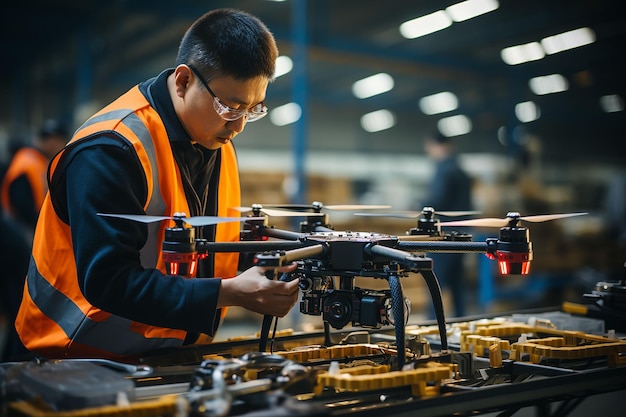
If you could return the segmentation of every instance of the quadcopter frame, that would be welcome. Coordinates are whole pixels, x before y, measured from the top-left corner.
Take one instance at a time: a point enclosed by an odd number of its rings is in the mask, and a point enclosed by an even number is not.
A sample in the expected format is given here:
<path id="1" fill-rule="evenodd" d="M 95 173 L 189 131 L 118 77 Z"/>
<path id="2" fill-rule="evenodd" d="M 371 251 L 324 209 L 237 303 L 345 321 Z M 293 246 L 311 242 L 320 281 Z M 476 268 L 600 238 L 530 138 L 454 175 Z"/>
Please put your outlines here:
<path id="1" fill-rule="evenodd" d="M 203 216 L 187 218 L 183 213 L 176 213 L 172 216 L 155 216 L 98 214 L 148 223 L 168 219 L 174 221 L 175 226 L 166 228 L 163 253 L 168 273 L 179 273 L 183 271 L 192 277 L 195 263 L 209 253 L 231 252 L 254 255 L 252 262 L 267 269 L 266 277 L 275 279 L 275 269 L 296 261 L 297 270 L 281 275 L 280 280 L 298 279 L 303 298 L 299 308 L 304 314 L 323 315 L 326 339 L 328 343 L 330 327 L 341 328 L 350 323 L 367 327 L 393 324 L 396 332 L 397 364 L 401 370 L 405 362 L 404 329 L 409 312 L 400 280 L 414 271 L 423 277 L 429 289 L 437 321 L 442 350 L 448 350 L 445 319 L 440 286 L 432 268 L 432 259 L 424 256 L 424 252 L 485 253 L 490 259 L 497 260 L 502 275 L 528 274 L 532 257 L 532 246 L 527 228 L 519 225 L 520 220 L 538 222 L 585 214 L 577 213 L 522 217 L 518 212 L 510 212 L 505 219 L 478 219 L 440 223 L 434 216 L 434 208 L 424 208 L 416 229 L 412 229 L 405 238 L 385 234 L 368 232 L 335 231 L 328 223 L 328 218 L 321 210 L 323 206 L 318 202 L 309 213 L 269 209 L 257 205 L 241 211 L 252 211 L 252 216 L 236 218 L 223 218 Z M 202 239 L 195 239 L 194 227 L 229 221 L 245 222 L 239 242 L 212 242 Z M 488 238 L 483 242 L 473 242 L 470 235 L 443 234 L 440 225 L 500 227 L 498 238 Z M 300 224 L 301 232 L 277 229 L 268 225 L 268 215 L 304 216 L 308 219 Z M 377 291 L 354 287 L 354 277 L 365 277 L 387 280 L 390 291 Z M 265 315 L 258 351 L 265 352 L 269 331 L 274 317 Z"/>

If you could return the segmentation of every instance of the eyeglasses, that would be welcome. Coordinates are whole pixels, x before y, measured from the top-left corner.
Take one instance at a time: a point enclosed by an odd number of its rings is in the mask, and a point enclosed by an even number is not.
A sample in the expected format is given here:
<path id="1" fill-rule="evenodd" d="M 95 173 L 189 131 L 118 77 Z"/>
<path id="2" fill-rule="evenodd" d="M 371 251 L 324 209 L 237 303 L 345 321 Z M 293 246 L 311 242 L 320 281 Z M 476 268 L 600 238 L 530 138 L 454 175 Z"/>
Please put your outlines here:
<path id="1" fill-rule="evenodd" d="M 246 122 L 252 122 L 260 119 L 267 115 L 268 109 L 263 103 L 259 103 L 249 110 L 234 109 L 222 103 L 221 101 L 212 90 L 197 69 L 188 64 L 187 65 L 199 79 L 205 88 L 206 88 L 213 99 L 213 106 L 217 114 L 226 121 L 234 121 L 240 119 L 241 117 L 246 116 Z"/>

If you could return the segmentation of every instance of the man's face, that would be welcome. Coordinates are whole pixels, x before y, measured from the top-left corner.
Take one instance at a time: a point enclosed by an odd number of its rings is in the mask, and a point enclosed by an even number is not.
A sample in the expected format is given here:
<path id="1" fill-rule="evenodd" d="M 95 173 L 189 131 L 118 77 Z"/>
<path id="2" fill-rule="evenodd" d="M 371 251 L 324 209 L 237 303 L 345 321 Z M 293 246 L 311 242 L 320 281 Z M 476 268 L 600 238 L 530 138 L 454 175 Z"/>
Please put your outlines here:
<path id="1" fill-rule="evenodd" d="M 214 104 L 214 99 L 210 92 L 204 87 L 198 76 L 186 66 L 179 66 L 175 73 L 179 97 L 177 109 L 178 116 L 193 141 L 208 149 L 218 149 L 231 140 L 244 129 L 247 122 L 247 116 L 245 115 L 235 120 L 226 120 L 215 111 Z M 246 80 L 239 80 L 226 76 L 214 78 L 208 83 L 212 91 L 222 104 L 236 110 L 250 110 L 264 101 L 267 88 L 269 81 L 264 77 L 258 77 Z M 181 86 L 184 90 L 181 97 Z"/>
<path id="2" fill-rule="evenodd" d="M 60 135 L 51 135 L 45 138 L 39 138 L 37 147 L 50 159 L 63 148 L 66 144 L 68 140 L 66 137 Z"/>

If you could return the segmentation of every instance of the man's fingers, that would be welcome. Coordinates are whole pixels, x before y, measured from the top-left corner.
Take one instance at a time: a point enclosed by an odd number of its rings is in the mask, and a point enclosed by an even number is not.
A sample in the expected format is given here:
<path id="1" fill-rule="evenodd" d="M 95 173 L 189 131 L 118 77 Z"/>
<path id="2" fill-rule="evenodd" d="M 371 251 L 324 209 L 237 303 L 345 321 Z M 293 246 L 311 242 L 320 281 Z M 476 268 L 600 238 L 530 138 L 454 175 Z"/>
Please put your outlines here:
<path id="1" fill-rule="evenodd" d="M 287 287 L 290 291 L 289 294 L 291 295 L 298 292 L 299 290 L 299 280 L 293 280 L 287 283 Z"/>
<path id="2" fill-rule="evenodd" d="M 274 268 L 266 267 L 259 267 L 262 271 L 265 276 L 269 279 L 275 279 L 278 274 L 281 273 L 286 273 L 294 271 L 298 265 L 294 262 L 291 263 L 291 264 L 278 267 Z"/>
<path id="3" fill-rule="evenodd" d="M 295 270 L 297 266 L 297 263 L 293 262 L 291 264 L 282 266 L 277 268 L 277 271 L 280 272 L 291 272 Z"/>
<path id="4" fill-rule="evenodd" d="M 294 280 L 287 282 L 281 282 L 274 286 L 274 294 L 278 295 L 291 296 L 298 292 L 299 288 L 299 284 L 298 280 Z"/>

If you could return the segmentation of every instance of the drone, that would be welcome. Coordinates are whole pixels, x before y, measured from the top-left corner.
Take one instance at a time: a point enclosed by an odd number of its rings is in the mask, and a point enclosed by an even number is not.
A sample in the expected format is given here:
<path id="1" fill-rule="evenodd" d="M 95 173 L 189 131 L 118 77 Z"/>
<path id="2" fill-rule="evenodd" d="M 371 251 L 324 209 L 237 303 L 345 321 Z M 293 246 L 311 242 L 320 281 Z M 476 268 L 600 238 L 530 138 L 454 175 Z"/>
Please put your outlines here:
<path id="1" fill-rule="evenodd" d="M 249 216 L 227 218 L 206 216 L 186 217 L 184 213 L 176 213 L 172 216 L 152 216 L 113 214 L 98 214 L 147 223 L 171 219 L 175 226 L 166 228 L 162 249 L 168 272 L 192 274 L 193 264 L 210 253 L 235 252 L 254 255 L 254 264 L 269 269 L 268 278 L 274 279 L 274 269 L 296 262 L 296 269 L 279 277 L 283 281 L 298 279 L 302 296 L 299 307 L 302 314 L 322 316 L 326 337 L 325 343 L 330 345 L 330 328 L 341 329 L 350 324 L 357 327 L 378 328 L 384 325 L 393 325 L 395 329 L 398 368 L 402 370 L 405 360 L 405 338 L 404 331 L 410 312 L 410 301 L 403 295 L 401 279 L 418 272 L 426 282 L 433 304 L 440 336 L 442 350 L 448 350 L 445 318 L 440 286 L 433 270 L 433 260 L 423 255 L 427 252 L 483 253 L 489 258 L 497 261 L 502 275 L 525 275 L 529 273 L 533 254 L 528 230 L 521 222 L 540 222 L 587 214 L 583 213 L 571 213 L 531 216 L 522 216 L 517 212 L 510 212 L 502 219 L 489 218 L 440 222 L 434 215 L 465 216 L 476 212 L 437 212 L 431 207 L 426 207 L 420 212 L 374 213 L 360 215 L 418 218 L 418 226 L 406 232 L 409 239 L 377 232 L 349 231 L 336 231 L 330 225 L 322 203 L 309 205 L 301 205 L 266 207 L 260 204 L 237 208 L 240 212 L 250 212 Z M 194 227 L 235 221 L 243 223 L 240 242 L 211 242 L 204 239 L 195 239 Z M 460 227 L 464 226 L 499 227 L 499 236 L 480 242 L 471 241 L 471 235 L 456 235 L 442 232 L 441 227 Z M 300 223 L 300 232 L 274 228 L 268 223 L 271 216 L 303 216 L 307 220 Z M 374 290 L 354 286 L 357 277 L 387 280 L 389 290 Z M 265 353 L 273 316 L 264 316 L 258 351 Z M 326 206 L 327 209 L 357 210 L 362 209 L 383 209 L 389 206 Z M 426 235 L 429 239 L 410 239 Z"/>

